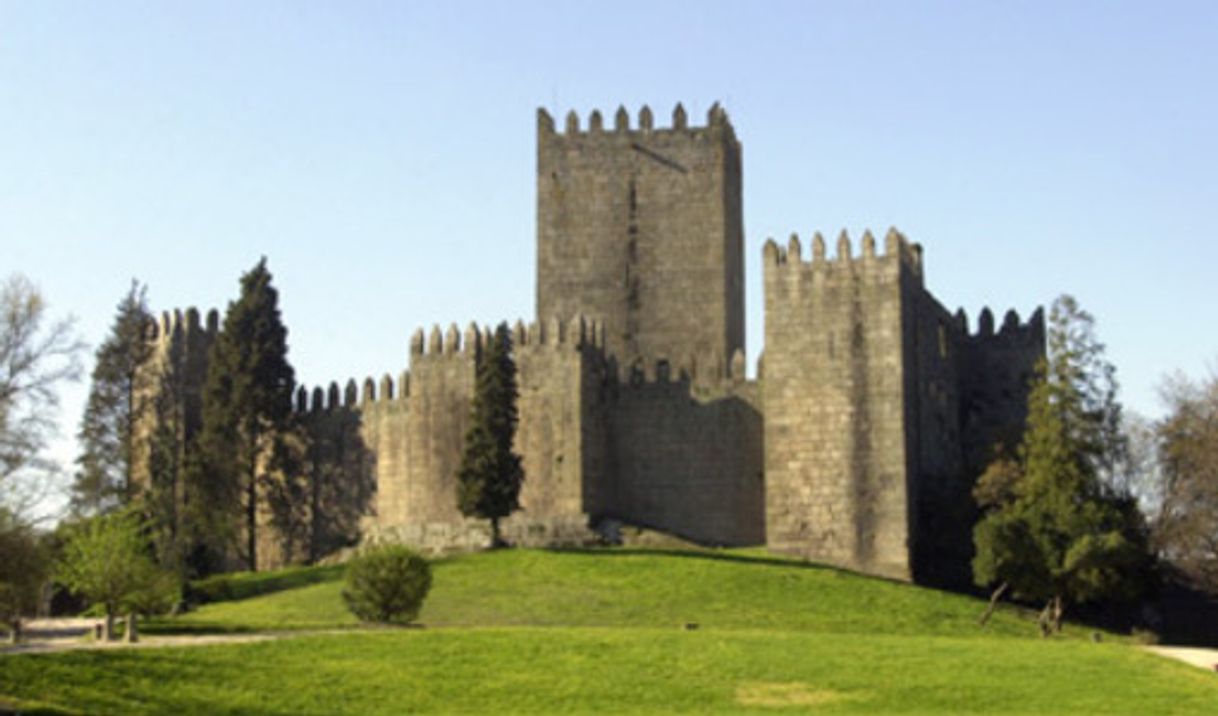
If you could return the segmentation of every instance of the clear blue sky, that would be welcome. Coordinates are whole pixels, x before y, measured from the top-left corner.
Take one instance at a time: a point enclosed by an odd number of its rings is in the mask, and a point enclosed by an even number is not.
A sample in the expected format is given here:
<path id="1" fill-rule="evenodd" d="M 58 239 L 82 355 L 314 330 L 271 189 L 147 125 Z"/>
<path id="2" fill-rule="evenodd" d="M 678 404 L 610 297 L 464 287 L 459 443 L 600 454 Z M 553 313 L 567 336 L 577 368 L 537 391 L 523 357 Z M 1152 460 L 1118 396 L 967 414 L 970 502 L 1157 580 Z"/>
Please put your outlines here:
<path id="1" fill-rule="evenodd" d="M 1218 250 L 1212 213 L 1218 202 L 1218 3 L 758 2 L 640 3 L 72 2 L 0 0 L 0 273 L 23 272 L 39 285 L 57 313 L 75 313 L 86 341 L 99 343 L 132 276 L 148 283 L 154 309 L 222 306 L 236 294 L 238 276 L 266 254 L 278 285 L 298 379 L 309 384 L 402 370 L 412 329 L 436 322 L 492 322 L 533 314 L 535 107 L 560 113 L 650 104 L 662 125 L 679 99 L 701 123 L 712 101 L 724 103 L 743 143 L 749 361 L 761 348 L 760 246 L 767 236 L 896 226 L 925 247 L 928 285 L 946 306 L 1027 313 L 1065 290 L 1095 314 L 1130 408 L 1155 416 L 1157 382 L 1175 368 L 1197 375 L 1218 356 Z M 73 432 L 83 402 L 85 385 L 64 392 L 63 429 Z"/>

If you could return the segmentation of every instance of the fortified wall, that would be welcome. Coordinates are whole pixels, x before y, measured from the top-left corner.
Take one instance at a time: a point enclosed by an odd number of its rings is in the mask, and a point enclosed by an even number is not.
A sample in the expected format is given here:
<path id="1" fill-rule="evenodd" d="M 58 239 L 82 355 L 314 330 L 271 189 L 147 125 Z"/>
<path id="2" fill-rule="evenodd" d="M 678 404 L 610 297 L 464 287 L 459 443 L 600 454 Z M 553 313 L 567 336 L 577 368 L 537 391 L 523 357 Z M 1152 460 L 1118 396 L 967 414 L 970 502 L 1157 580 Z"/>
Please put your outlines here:
<path id="1" fill-rule="evenodd" d="M 952 315 L 924 286 L 922 248 L 891 229 L 880 247 L 869 232 L 862 235 L 858 254 L 843 231 L 830 258 L 823 237 L 815 234 L 806 260 L 799 237 L 764 246 L 765 352 L 753 381 L 745 374 L 741 147 L 725 111 L 715 104 L 703 126 L 692 126 L 680 104 L 662 129 L 645 106 L 632 129 L 630 116 L 619 108 L 611 130 L 594 111 L 584 127 L 572 112 L 560 132 L 549 114 L 539 109 L 537 127 L 537 321 L 512 330 L 520 393 L 515 448 L 525 464 L 520 511 L 503 523 L 504 537 L 521 545 L 569 545 L 597 539 L 590 526 L 606 518 L 655 528 L 709 545 L 757 545 L 888 577 L 942 583 L 959 579 L 969 557 L 973 480 L 996 442 L 1016 440 L 1026 419 L 1026 399 L 1035 362 L 1044 354 L 1044 321 L 1038 309 L 1026 324 L 1010 311 L 997 332 L 987 308 L 972 334 L 962 311 Z M 297 391 L 296 406 L 306 437 L 308 559 L 360 541 L 394 540 L 433 550 L 475 548 L 490 541 L 485 523 L 463 518 L 456 509 L 456 477 L 481 353 L 491 331 L 472 325 L 414 333 L 407 372 Z M 162 321 L 154 339 L 166 344 L 151 371 L 163 371 L 164 392 L 181 393 L 186 425 L 197 420 L 197 397 L 217 319 L 197 331 L 197 312 L 188 312 L 181 329 Z M 290 550 L 263 549 L 268 565 L 300 557 Z"/>

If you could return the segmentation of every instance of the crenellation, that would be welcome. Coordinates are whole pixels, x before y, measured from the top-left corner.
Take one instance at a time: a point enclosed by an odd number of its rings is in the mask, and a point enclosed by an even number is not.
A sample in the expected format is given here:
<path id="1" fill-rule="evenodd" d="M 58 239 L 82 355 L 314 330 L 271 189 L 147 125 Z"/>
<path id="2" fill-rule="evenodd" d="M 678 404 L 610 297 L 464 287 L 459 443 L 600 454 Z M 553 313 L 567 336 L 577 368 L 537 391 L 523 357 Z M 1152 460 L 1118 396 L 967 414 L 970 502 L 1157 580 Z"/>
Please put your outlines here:
<path id="1" fill-rule="evenodd" d="M 308 391 L 304 385 L 300 385 L 296 390 L 294 404 L 294 412 L 301 414 L 308 412 Z"/>
<path id="2" fill-rule="evenodd" d="M 618 133 L 626 133 L 630 131 L 629 120 L 629 114 L 624 106 L 619 105 L 615 117 L 614 130 Z"/>
<path id="3" fill-rule="evenodd" d="M 555 124 L 553 118 L 545 108 L 539 107 L 537 110 L 537 117 L 538 135 L 555 133 Z"/>
<path id="4" fill-rule="evenodd" d="M 798 264 L 802 264 L 802 246 L 798 234 L 793 232 L 789 238 L 786 254 L 788 262 L 793 262 Z"/>
<path id="5" fill-rule="evenodd" d="M 476 323 L 471 321 L 466 328 L 463 341 L 463 351 L 476 356 L 485 344 L 482 333 Z"/>
<path id="6" fill-rule="evenodd" d="M 849 264 L 852 260 L 852 250 L 850 238 L 846 229 L 843 228 L 838 236 L 836 247 L 836 261 Z"/>
<path id="7" fill-rule="evenodd" d="M 459 329 L 456 323 L 451 323 L 448 328 L 444 336 L 443 351 L 445 355 L 451 355 L 462 351 L 461 334 Z"/>
<path id="8" fill-rule="evenodd" d="M 609 141 L 616 137 L 644 137 L 655 132 L 670 133 L 686 133 L 695 139 L 706 133 L 714 133 L 734 137 L 733 129 L 726 111 L 718 102 L 713 103 L 707 113 L 705 126 L 690 126 L 687 112 L 679 101 L 674 107 L 670 127 L 656 127 L 654 113 L 646 103 L 639 108 L 637 127 L 632 127 L 630 113 L 623 104 L 614 111 L 612 131 L 606 131 L 605 116 L 601 109 L 594 108 L 588 112 L 586 127 L 581 124 L 580 113 L 571 108 L 565 116 L 563 133 L 557 133 L 552 115 L 544 108 L 538 108 L 538 137 L 557 140 L 585 138 L 599 138 Z"/>
<path id="9" fill-rule="evenodd" d="M 425 333 L 422 328 L 418 328 L 412 335 L 410 341 L 410 354 L 413 356 L 418 356 L 423 355 L 425 342 Z"/>
<path id="10" fill-rule="evenodd" d="M 993 315 L 988 307 L 983 307 L 979 314 L 978 321 L 977 337 L 982 338 L 988 338 L 994 335 L 994 320 Z"/>
<path id="11" fill-rule="evenodd" d="M 327 406 L 326 405 L 325 394 L 323 389 L 319 386 L 313 388 L 310 408 L 310 412 L 317 413 L 325 412 Z"/>
<path id="12" fill-rule="evenodd" d="M 871 231 L 867 228 L 862 237 L 862 258 L 866 260 L 876 259 L 876 241 Z"/>
<path id="13" fill-rule="evenodd" d="M 377 399 L 376 386 L 375 382 L 371 376 L 364 378 L 362 389 L 361 398 L 361 404 L 365 405 L 376 402 Z"/>
<path id="14" fill-rule="evenodd" d="M 337 381 L 331 381 L 327 391 L 327 409 L 332 412 L 341 408 L 342 404 L 340 396 L 340 390 Z"/>
<path id="15" fill-rule="evenodd" d="M 189 332 L 196 333 L 201 331 L 202 327 L 200 319 L 200 313 L 196 307 L 191 306 L 186 309 L 184 316 L 184 329 Z"/>
<path id="16" fill-rule="evenodd" d="M 395 400 L 394 384 L 390 374 L 386 373 L 382 375 L 380 382 L 379 395 L 381 400 L 386 402 Z"/>
<path id="17" fill-rule="evenodd" d="M 358 399 L 358 388 L 354 378 L 349 378 L 346 384 L 343 395 L 343 407 L 352 408 L 356 406 Z"/>

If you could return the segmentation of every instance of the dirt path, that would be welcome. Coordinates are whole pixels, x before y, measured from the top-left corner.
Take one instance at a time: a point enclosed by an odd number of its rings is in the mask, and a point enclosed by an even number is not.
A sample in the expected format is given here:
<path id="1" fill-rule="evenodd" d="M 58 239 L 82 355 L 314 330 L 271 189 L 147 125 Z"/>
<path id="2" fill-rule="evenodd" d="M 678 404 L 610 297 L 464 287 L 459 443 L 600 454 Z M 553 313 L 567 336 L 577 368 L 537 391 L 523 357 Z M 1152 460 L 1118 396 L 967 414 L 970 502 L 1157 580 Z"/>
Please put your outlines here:
<path id="1" fill-rule="evenodd" d="M 1218 649 L 1192 647 L 1148 646 L 1148 650 L 1165 657 L 1171 658 L 1211 671 L 1218 671 Z"/>
<path id="2" fill-rule="evenodd" d="M 177 647 L 259 642 L 319 634 L 359 633 L 362 629 L 329 629 L 237 634 L 175 635 L 142 635 L 136 643 L 120 641 L 105 642 L 85 638 L 100 621 L 96 619 L 64 618 L 32 620 L 23 623 L 24 637 L 23 643 L 0 645 L 0 655 L 59 652 L 77 650 L 97 650 Z"/>

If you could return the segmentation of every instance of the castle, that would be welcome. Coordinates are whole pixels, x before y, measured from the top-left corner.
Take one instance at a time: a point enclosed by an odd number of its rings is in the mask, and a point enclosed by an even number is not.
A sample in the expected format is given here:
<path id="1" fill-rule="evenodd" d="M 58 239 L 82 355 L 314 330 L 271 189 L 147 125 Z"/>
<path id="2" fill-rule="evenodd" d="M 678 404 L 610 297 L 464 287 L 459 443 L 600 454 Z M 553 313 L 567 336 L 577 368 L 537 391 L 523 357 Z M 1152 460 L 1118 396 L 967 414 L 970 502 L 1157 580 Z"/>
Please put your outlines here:
<path id="1" fill-rule="evenodd" d="M 843 231 L 831 256 L 818 233 L 806 251 L 798 238 L 764 245 L 765 346 L 753 380 L 746 378 L 741 146 L 725 111 L 716 103 L 703 126 L 692 126 L 678 104 L 669 127 L 657 127 L 648 107 L 639 112 L 636 127 L 620 108 L 610 129 L 596 111 L 583 127 L 573 111 L 560 132 L 544 108 L 537 114 L 537 320 L 513 326 L 520 420 L 515 445 L 526 469 L 520 511 L 504 522 L 504 536 L 521 545 L 564 545 L 588 540 L 589 525 L 607 519 L 654 528 L 709 545 L 755 545 L 893 578 L 935 582 L 967 560 L 971 479 L 992 444 L 1022 427 L 1033 364 L 1044 354 L 1044 321 L 1039 309 L 1024 323 L 1012 310 L 997 329 L 987 308 L 971 333 L 963 312 L 949 313 L 923 285 L 923 250 L 893 229 L 879 242 L 866 232 L 855 247 Z M 433 549 L 478 546 L 488 538 L 483 524 L 460 517 L 455 501 L 455 481 L 480 352 L 489 328 L 417 330 L 410 341 L 409 372 L 297 392 L 296 407 L 308 435 L 303 531 L 291 536 L 267 506 L 259 550 L 259 567 L 315 556 L 362 539 L 394 539 Z M 196 422 L 208 346 L 218 330 L 218 315 L 164 314 L 153 332 L 162 387 L 179 397 L 185 428 Z"/>

